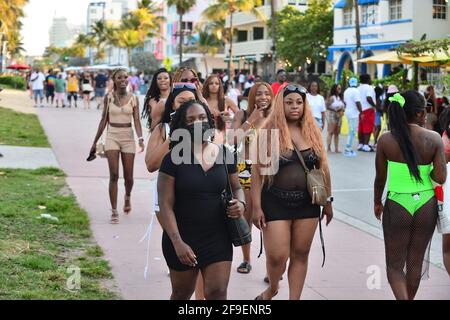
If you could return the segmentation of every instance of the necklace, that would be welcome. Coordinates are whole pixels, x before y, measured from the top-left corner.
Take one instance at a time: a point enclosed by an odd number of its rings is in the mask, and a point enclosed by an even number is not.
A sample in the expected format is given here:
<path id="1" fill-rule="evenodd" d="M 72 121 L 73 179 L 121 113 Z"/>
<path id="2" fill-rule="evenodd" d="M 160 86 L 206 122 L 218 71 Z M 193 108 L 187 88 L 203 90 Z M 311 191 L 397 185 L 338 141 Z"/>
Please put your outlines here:
<path id="1" fill-rule="evenodd" d="M 116 93 L 115 94 L 115 98 L 118 104 L 118 106 L 121 110 L 121 112 L 123 112 L 123 108 L 122 103 L 124 97 L 127 97 L 127 94 L 120 96 Z"/>

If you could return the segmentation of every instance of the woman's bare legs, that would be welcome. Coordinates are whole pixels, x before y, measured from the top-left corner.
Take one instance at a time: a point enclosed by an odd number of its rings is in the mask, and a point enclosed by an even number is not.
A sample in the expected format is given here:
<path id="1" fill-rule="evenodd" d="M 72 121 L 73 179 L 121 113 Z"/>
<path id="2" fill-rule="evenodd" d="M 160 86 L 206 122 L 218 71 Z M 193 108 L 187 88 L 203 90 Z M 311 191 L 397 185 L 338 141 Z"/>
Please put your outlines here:
<path id="1" fill-rule="evenodd" d="M 444 234 L 443 237 L 443 258 L 445 267 L 450 277 L 450 234 Z"/>
<path id="2" fill-rule="evenodd" d="M 115 210 L 117 209 L 117 198 L 118 190 L 119 168 L 119 158 L 120 150 L 110 150 L 105 152 L 108 160 L 110 177 L 109 184 L 109 189 L 110 201 L 112 209 Z"/>
<path id="3" fill-rule="evenodd" d="M 133 175 L 135 154 L 133 153 L 122 153 L 122 160 L 124 176 L 125 184 L 125 196 L 126 196 L 124 205 L 124 209 L 125 213 L 127 213 L 131 210 L 131 204 L 130 199 L 132 190 L 134 183 Z M 127 211 L 126 209 L 129 209 L 128 212 Z"/>
<path id="4" fill-rule="evenodd" d="M 289 300 L 299 300 L 303 289 L 307 271 L 309 254 L 311 246 L 318 223 L 318 218 L 312 218 L 310 219 L 299 219 L 293 221 L 291 229 L 291 243 L 290 258 L 288 270 L 289 290 Z"/>
<path id="5" fill-rule="evenodd" d="M 227 290 L 230 276 L 231 268 L 231 261 L 224 261 L 211 264 L 201 270 L 201 274 L 198 278 L 203 278 L 204 286 L 204 295 L 206 300 L 227 300 Z"/>
<path id="6" fill-rule="evenodd" d="M 200 270 L 196 269 L 181 272 L 170 269 L 170 276 L 172 287 L 172 292 L 170 300 L 190 300 L 195 288 L 195 284 Z"/>
<path id="7" fill-rule="evenodd" d="M 251 197 L 250 190 L 244 190 L 245 197 L 246 203 L 246 209 L 244 213 L 244 216 L 250 228 L 250 233 L 253 225 L 252 220 L 252 202 Z M 251 243 L 242 246 L 243 258 L 243 262 L 247 262 L 249 265 L 251 261 L 250 253 L 251 249 Z M 250 272 L 250 270 L 238 269 L 241 273 L 246 273 Z"/>

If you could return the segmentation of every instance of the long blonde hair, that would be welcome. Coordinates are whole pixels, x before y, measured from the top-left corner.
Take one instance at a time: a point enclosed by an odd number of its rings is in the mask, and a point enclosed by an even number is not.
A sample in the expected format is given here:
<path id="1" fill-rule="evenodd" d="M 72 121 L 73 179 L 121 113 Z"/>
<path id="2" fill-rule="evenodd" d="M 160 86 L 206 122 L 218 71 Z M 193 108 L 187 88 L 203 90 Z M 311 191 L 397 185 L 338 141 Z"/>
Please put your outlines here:
<path id="1" fill-rule="evenodd" d="M 194 69 L 185 67 L 180 67 L 182 68 L 177 69 L 173 77 L 173 79 L 172 83 L 179 82 L 182 78 L 182 74 L 186 71 L 191 71 L 198 80 L 200 80 L 197 73 Z"/>
<path id="2" fill-rule="evenodd" d="M 313 116 L 311 108 L 307 99 L 306 94 L 301 94 L 303 101 L 303 114 L 297 124 L 304 139 L 311 144 L 312 149 L 319 159 L 320 163 L 320 168 L 326 175 L 328 168 L 326 154 L 322 138 L 322 133 L 317 124 Z M 289 151 L 293 151 L 294 147 L 286 118 L 284 106 L 284 92 L 287 88 L 282 88 L 275 97 L 275 101 L 272 105 L 272 110 L 263 128 L 267 130 L 279 129 L 278 153 L 281 155 L 286 155 Z M 271 184 L 273 181 L 273 175 L 264 175 L 262 181 Z M 267 140 L 268 144 L 267 149 L 267 155 L 271 157 L 271 148 L 268 147 L 271 146 L 270 135 L 268 135 Z"/>

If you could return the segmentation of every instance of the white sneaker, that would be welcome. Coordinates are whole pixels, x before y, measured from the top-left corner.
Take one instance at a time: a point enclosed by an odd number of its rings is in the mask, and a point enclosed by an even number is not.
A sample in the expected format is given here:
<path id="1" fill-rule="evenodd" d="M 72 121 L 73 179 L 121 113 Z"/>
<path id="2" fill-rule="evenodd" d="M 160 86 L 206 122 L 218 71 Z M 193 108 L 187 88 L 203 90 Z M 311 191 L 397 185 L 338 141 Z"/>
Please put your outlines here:
<path id="1" fill-rule="evenodd" d="M 370 146 L 368 145 L 364 145 L 361 150 L 361 151 L 366 152 L 372 152 L 372 150 Z"/>
<path id="2" fill-rule="evenodd" d="M 358 151 L 362 151 L 364 145 L 363 144 L 359 144 L 357 149 Z"/>
<path id="3" fill-rule="evenodd" d="M 345 150 L 344 155 L 344 156 L 349 157 L 355 157 L 357 156 L 356 152 L 355 152 L 352 150 Z"/>

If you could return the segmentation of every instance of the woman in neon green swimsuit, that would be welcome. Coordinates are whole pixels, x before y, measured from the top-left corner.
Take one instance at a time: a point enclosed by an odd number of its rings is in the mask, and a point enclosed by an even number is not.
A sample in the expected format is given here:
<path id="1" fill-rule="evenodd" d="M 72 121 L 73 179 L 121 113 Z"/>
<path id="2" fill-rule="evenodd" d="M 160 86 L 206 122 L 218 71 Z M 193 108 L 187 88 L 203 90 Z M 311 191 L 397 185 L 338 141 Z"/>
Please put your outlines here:
<path id="1" fill-rule="evenodd" d="M 417 91 L 406 91 L 401 94 L 397 94 L 390 98 L 389 115 L 391 131 L 385 134 L 379 139 L 376 157 L 376 176 L 374 186 L 375 191 L 374 204 L 375 216 L 380 220 L 382 215 L 388 280 L 397 300 L 413 300 L 416 294 L 422 277 L 427 273 L 427 266 L 423 268 L 424 259 L 436 225 L 437 217 L 437 203 L 434 193 L 431 178 L 438 183 L 444 183 L 446 179 L 446 164 L 443 145 L 440 136 L 435 132 L 422 128 L 425 124 L 426 115 L 425 102 L 424 98 Z M 387 199 L 383 207 L 382 196 L 388 173 L 389 178 Z"/>

